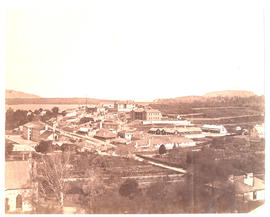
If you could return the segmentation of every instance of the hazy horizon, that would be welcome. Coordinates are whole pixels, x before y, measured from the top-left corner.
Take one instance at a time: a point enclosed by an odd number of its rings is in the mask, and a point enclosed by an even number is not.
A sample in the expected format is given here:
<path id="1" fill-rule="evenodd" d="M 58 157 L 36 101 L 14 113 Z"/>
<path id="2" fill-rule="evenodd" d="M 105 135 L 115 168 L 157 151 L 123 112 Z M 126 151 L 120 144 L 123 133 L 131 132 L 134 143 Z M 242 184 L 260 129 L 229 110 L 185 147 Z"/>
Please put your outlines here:
<path id="1" fill-rule="evenodd" d="M 45 98 L 87 98 L 151 101 L 158 98 L 171 98 L 185 96 L 200 96 L 209 92 L 227 90 L 244 90 L 251 91 L 258 95 L 264 94 L 264 53 L 263 12 L 262 7 L 258 4 L 247 2 L 237 1 L 229 1 L 223 2 L 217 1 L 190 1 L 185 3 L 176 1 L 139 1 L 135 3 L 128 1 L 106 1 L 90 2 L 86 8 L 59 9 L 61 8 L 11 9 L 6 9 L 6 72 L 5 83 L 6 89 L 10 89 L 38 95 Z"/>
<path id="2" fill-rule="evenodd" d="M 133 100 L 131 97 L 126 99 L 121 99 L 113 98 L 115 99 L 107 98 L 98 98 L 94 96 L 88 97 L 89 96 L 83 97 L 84 96 L 66 97 L 56 97 L 58 96 L 50 97 L 46 97 L 40 96 L 34 93 L 27 93 L 19 90 L 7 89 L 5 90 L 8 91 L 15 91 L 26 94 L 33 95 L 37 97 L 44 98 L 61 98 L 65 99 L 72 98 L 86 98 L 90 99 L 105 100 L 113 101 L 114 100 L 119 101 L 117 100 L 123 101 L 128 100 L 140 102 L 153 102 L 154 100 L 163 99 L 167 99 L 165 98 L 160 98 L 158 97 L 154 99 L 147 100 L 143 100 L 137 99 L 139 100 Z M 167 97 L 169 98 L 188 97 L 205 96 L 206 94 L 220 92 L 234 91 L 239 92 L 237 91 L 249 92 L 254 94 L 258 96 L 264 96 L 264 94 L 259 95 L 253 92 L 254 91 L 242 90 L 223 90 L 219 91 L 214 91 L 206 93 L 199 95 L 189 95 L 174 97 Z M 11 99 L 10 97 L 9 99 Z"/>

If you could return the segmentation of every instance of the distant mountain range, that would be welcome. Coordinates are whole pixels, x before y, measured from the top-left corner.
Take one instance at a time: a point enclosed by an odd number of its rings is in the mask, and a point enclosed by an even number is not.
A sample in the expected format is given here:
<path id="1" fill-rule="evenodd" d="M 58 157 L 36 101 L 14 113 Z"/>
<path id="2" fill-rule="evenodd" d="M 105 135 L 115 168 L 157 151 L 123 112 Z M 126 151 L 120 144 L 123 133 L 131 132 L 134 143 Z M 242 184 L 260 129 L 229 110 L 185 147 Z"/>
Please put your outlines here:
<path id="1" fill-rule="evenodd" d="M 219 97 L 217 96 L 226 97 L 236 97 L 234 96 L 243 97 L 248 97 L 256 95 L 254 93 L 250 91 L 238 90 L 224 90 L 226 91 L 221 91 L 211 92 L 204 95 L 206 97 Z"/>
<path id="2" fill-rule="evenodd" d="M 31 94 L 25 93 L 20 91 L 10 90 L 6 90 L 5 93 L 5 98 L 11 99 L 14 98 L 39 98 L 41 97 L 33 94 Z"/>
<path id="3" fill-rule="evenodd" d="M 250 91 L 238 90 L 224 90 L 226 91 L 222 91 L 210 92 L 202 96 L 187 96 L 172 98 L 164 99 L 160 99 L 154 100 L 154 103 L 174 103 L 178 102 L 187 103 L 191 103 L 195 101 L 205 101 L 210 98 L 219 97 L 227 97 L 225 98 L 240 97 L 244 98 L 248 97 L 255 96 L 257 95 Z"/>
<path id="4" fill-rule="evenodd" d="M 56 103 L 63 104 L 82 104 L 87 103 L 85 98 L 43 98 L 39 96 L 32 94 L 25 93 L 20 91 L 10 90 L 6 90 L 6 104 L 34 104 L 38 103 L 45 104 L 58 104 Z M 186 96 L 173 98 L 163 99 L 157 99 L 152 102 L 157 103 L 191 103 L 195 101 L 199 101 L 203 102 L 210 98 L 215 97 L 229 97 L 227 98 L 236 97 L 241 97 L 243 98 L 253 96 L 257 96 L 253 92 L 249 91 L 239 90 L 227 90 L 223 91 L 210 92 L 202 96 Z M 121 100 L 110 100 L 90 98 L 87 98 L 88 103 L 95 103 L 93 104 L 104 102 L 110 103 Z"/>

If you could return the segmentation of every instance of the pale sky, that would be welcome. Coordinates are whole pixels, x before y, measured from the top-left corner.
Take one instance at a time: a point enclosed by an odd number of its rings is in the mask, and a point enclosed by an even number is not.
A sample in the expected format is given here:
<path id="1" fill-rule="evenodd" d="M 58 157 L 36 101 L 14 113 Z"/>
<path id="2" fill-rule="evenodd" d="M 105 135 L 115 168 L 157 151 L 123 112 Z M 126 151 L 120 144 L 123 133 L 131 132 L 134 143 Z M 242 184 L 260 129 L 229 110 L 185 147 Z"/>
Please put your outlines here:
<path id="1" fill-rule="evenodd" d="M 264 44 L 263 21 L 263 7 L 255 1 L 190 1 L 95 1 L 82 8 L 76 7 L 70 9 L 52 8 L 26 9 L 6 9 L 6 89 L 12 89 L 47 97 L 89 97 L 93 98 L 149 100 L 159 98 L 166 98 L 190 95 L 202 95 L 208 92 L 222 90 L 250 90 L 260 95 L 264 93 Z"/>

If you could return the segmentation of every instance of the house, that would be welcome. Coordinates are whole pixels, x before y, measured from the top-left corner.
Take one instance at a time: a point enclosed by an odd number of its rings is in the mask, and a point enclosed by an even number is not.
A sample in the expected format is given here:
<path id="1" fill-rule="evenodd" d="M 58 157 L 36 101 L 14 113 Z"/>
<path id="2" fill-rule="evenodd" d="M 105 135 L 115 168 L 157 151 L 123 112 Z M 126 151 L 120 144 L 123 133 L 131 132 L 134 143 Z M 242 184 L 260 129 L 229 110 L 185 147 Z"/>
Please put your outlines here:
<path id="1" fill-rule="evenodd" d="M 238 201 L 245 201 L 243 202 L 252 201 L 263 201 L 265 197 L 264 182 L 263 180 L 256 177 L 255 178 L 253 173 L 247 173 L 244 175 L 237 176 L 231 175 L 229 176 L 227 181 L 216 181 L 209 183 L 206 184 L 207 187 L 216 189 L 221 190 L 231 191 L 231 193 L 234 193 L 235 197 Z"/>
<path id="2" fill-rule="evenodd" d="M 160 121 L 162 117 L 162 115 L 160 111 L 156 109 L 146 109 L 145 112 L 145 120 L 148 121 Z"/>
<path id="3" fill-rule="evenodd" d="M 133 133 L 132 131 L 123 130 L 119 132 L 118 131 L 118 136 L 125 139 L 130 140 L 132 139 Z"/>
<path id="4" fill-rule="evenodd" d="M 106 120 L 101 123 L 101 127 L 105 129 L 107 129 L 117 131 L 120 129 L 120 122 L 116 120 L 108 119 Z"/>
<path id="5" fill-rule="evenodd" d="M 184 137 L 174 136 L 153 136 L 149 138 L 150 145 L 151 145 L 158 149 L 161 145 L 163 145 L 167 148 L 165 149 L 171 149 L 179 147 L 189 147 L 196 146 L 196 143 L 192 140 Z"/>
<path id="6" fill-rule="evenodd" d="M 13 144 L 13 148 L 11 153 L 12 159 L 25 160 L 29 159 L 33 156 L 32 155 L 35 151 L 36 150 L 32 147 L 28 145 L 20 144 Z"/>
<path id="7" fill-rule="evenodd" d="M 77 115 L 77 111 L 72 111 L 68 113 L 64 116 L 66 117 L 70 117 L 68 118 L 72 117 L 76 117 Z"/>
<path id="8" fill-rule="evenodd" d="M 204 124 L 202 127 L 202 131 L 205 132 L 215 133 L 220 134 L 227 134 L 227 130 L 226 129 L 223 125 L 214 125 Z"/>
<path id="9" fill-rule="evenodd" d="M 123 138 L 114 138 L 116 139 L 112 139 L 111 142 L 111 143 L 116 145 L 121 144 L 127 144 L 131 142 Z"/>
<path id="10" fill-rule="evenodd" d="M 255 127 L 250 130 L 250 135 L 252 138 L 256 138 L 263 139 L 265 137 L 264 134 L 264 124 L 260 125 L 256 124 L 258 125 L 253 126 Z"/>
<path id="11" fill-rule="evenodd" d="M 235 186 L 235 191 L 236 197 L 245 201 L 251 201 L 264 200 L 264 196 L 265 192 L 264 189 L 264 181 L 256 177 L 255 178 L 253 173 L 247 173 L 247 174 L 240 176 L 232 176 L 231 179 Z"/>
<path id="12" fill-rule="evenodd" d="M 131 111 L 131 119 L 132 121 L 136 120 L 153 121 L 160 121 L 162 117 L 162 115 L 160 111 L 155 109 L 150 108 L 142 109 L 144 108 L 139 108 Z"/>
<path id="13" fill-rule="evenodd" d="M 48 130 L 44 131 L 40 134 L 39 139 L 39 141 L 43 140 L 45 141 L 49 141 L 58 140 L 58 135 L 54 132 L 51 130 Z"/>
<path id="14" fill-rule="evenodd" d="M 145 139 L 147 138 L 143 139 L 140 139 L 132 142 L 131 144 L 135 149 L 137 151 L 141 152 L 156 151 L 156 148 L 152 146 L 151 145 L 149 139 Z"/>
<path id="15" fill-rule="evenodd" d="M 134 103 L 127 101 L 122 103 L 120 102 L 115 102 L 114 106 L 114 110 L 117 112 L 130 112 L 136 107 Z"/>
<path id="16" fill-rule="evenodd" d="M 160 146 L 163 145 L 167 148 L 165 149 L 171 149 L 179 147 L 191 147 L 196 146 L 196 143 L 192 140 L 184 137 L 170 136 L 152 136 L 150 137 L 134 141 L 132 143 L 136 149 L 140 149 L 140 150 L 144 149 L 148 151 L 152 150 L 156 150 L 159 149 Z"/>
<path id="17" fill-rule="evenodd" d="M 33 204 L 37 199 L 37 183 L 33 181 L 35 174 L 35 167 L 33 161 L 6 161 L 5 164 L 5 213 L 31 213 L 34 209 Z"/>
<path id="18" fill-rule="evenodd" d="M 84 135 L 88 135 L 89 129 L 90 128 L 84 127 L 80 127 L 78 131 L 76 132 L 79 134 Z"/>
<path id="19" fill-rule="evenodd" d="M 38 141 L 40 136 L 43 131 L 44 129 L 45 131 L 46 126 L 45 124 L 39 121 L 32 121 L 34 122 L 30 122 L 23 125 L 23 128 L 22 137 L 27 140 Z"/>
<path id="20" fill-rule="evenodd" d="M 110 130 L 106 129 L 100 129 L 95 135 L 94 137 L 103 141 L 110 141 L 112 139 L 116 138 L 117 135 L 111 132 Z"/>

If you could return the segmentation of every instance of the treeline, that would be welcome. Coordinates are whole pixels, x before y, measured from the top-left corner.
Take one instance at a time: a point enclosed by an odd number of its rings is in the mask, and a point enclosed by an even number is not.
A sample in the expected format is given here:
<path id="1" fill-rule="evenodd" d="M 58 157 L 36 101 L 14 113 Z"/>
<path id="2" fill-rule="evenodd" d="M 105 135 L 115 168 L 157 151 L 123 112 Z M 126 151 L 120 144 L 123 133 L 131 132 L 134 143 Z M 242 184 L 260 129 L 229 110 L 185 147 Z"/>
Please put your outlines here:
<path id="1" fill-rule="evenodd" d="M 5 129 L 7 130 L 11 130 L 27 123 L 32 121 L 36 121 L 39 120 L 44 122 L 54 117 L 56 117 L 59 111 L 59 108 L 57 107 L 53 107 L 52 110 L 44 110 L 41 108 L 32 112 L 31 110 L 21 110 L 19 109 L 15 111 L 13 109 L 9 108 L 6 112 L 6 116 Z M 42 110 L 47 112 L 43 115 L 41 115 Z"/>

